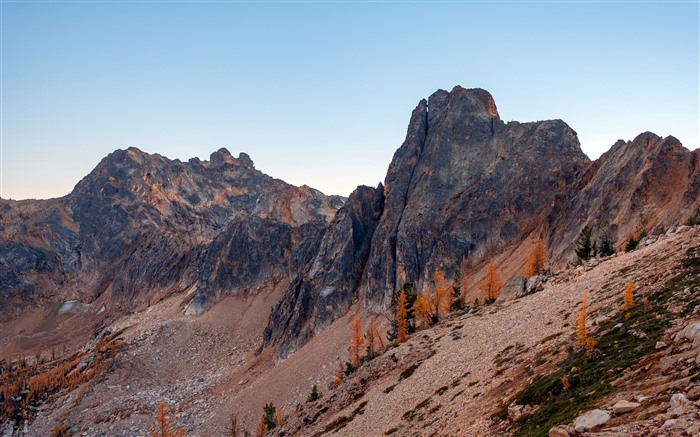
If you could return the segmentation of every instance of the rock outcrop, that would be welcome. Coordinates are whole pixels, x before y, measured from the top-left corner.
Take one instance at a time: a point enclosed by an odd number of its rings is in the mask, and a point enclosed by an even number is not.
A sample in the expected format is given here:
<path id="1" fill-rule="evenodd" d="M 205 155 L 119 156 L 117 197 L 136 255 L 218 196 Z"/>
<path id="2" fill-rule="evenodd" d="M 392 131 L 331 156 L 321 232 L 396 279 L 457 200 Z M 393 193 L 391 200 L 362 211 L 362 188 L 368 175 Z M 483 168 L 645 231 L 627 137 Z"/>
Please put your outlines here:
<path id="1" fill-rule="evenodd" d="M 275 307 L 270 317 L 270 321 L 264 333 L 264 340 L 267 345 L 278 343 L 277 356 L 283 357 L 303 344 L 314 335 L 347 311 L 352 303 L 357 300 L 357 291 L 368 255 L 372 238 L 384 204 L 383 186 L 380 184 L 376 189 L 362 186 L 355 190 L 333 220 L 312 260 L 301 274 L 293 281 L 284 297 Z"/>

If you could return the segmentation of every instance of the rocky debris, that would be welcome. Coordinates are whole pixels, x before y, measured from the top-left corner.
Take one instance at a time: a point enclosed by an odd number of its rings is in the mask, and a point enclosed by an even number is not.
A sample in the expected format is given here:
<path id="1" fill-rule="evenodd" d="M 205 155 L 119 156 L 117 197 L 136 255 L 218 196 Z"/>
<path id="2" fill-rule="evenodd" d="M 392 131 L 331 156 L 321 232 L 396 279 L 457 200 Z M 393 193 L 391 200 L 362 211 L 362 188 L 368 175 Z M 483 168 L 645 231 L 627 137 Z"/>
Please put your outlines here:
<path id="1" fill-rule="evenodd" d="M 610 414 L 607 410 L 595 409 L 576 418 L 573 425 L 574 429 L 578 432 L 583 432 L 596 429 L 602 426 L 612 418 Z"/>
<path id="2" fill-rule="evenodd" d="M 612 409 L 614 414 L 617 415 L 627 413 L 639 407 L 641 404 L 636 402 L 632 402 L 625 400 L 620 400 L 613 405 Z"/>
<path id="3" fill-rule="evenodd" d="M 665 342 L 661 341 L 658 341 L 655 345 L 655 349 L 660 350 L 658 349 L 662 349 L 668 346 Z"/>
<path id="4" fill-rule="evenodd" d="M 522 275 L 517 275 L 505 284 L 500 294 L 496 300 L 496 303 L 501 303 L 505 302 L 521 297 L 525 294 L 526 286 L 526 278 Z"/>

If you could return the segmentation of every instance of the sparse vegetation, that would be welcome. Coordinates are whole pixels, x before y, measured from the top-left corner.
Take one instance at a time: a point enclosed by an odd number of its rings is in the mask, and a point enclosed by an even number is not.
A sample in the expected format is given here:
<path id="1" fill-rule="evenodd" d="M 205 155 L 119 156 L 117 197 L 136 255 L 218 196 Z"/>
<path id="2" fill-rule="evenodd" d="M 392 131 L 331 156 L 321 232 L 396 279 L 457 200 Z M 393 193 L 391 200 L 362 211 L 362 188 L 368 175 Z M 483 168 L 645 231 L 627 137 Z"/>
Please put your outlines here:
<path id="1" fill-rule="evenodd" d="M 569 349 L 567 358 L 562 361 L 553 373 L 539 377 L 516 395 L 515 402 L 520 405 L 540 405 L 535 412 L 522 415 L 516 422 L 517 429 L 514 435 L 519 437 L 530 436 L 547 436 L 549 430 L 554 426 L 571 422 L 580 412 L 591 408 L 595 402 L 613 391 L 612 381 L 617 378 L 627 369 L 639 363 L 640 359 L 655 350 L 655 345 L 676 316 L 666 309 L 670 302 L 677 299 L 684 299 L 684 308 L 680 316 L 689 315 L 697 304 L 697 294 L 683 297 L 681 291 L 688 287 L 700 286 L 700 246 L 688 249 L 684 262 L 684 271 L 668 282 L 664 288 L 650 293 L 647 297 L 651 308 L 646 310 L 639 306 L 631 307 L 629 320 L 624 310 L 614 315 L 611 320 L 599 328 L 602 332 L 597 346 L 599 354 L 590 355 L 584 350 Z M 610 329 L 614 324 L 627 320 L 621 329 Z M 565 390 L 564 376 L 569 384 L 569 389 Z M 577 373 L 569 373 L 572 368 L 578 368 Z"/>
<path id="2" fill-rule="evenodd" d="M 18 423 L 33 420 L 35 407 L 44 402 L 53 400 L 78 388 L 81 388 L 72 403 L 78 404 L 97 380 L 109 367 L 112 360 L 120 350 L 125 347 L 125 342 L 119 337 L 121 331 L 104 336 L 98 341 L 93 348 L 86 351 L 55 358 L 56 352 L 52 353 L 53 359 L 45 361 L 39 353 L 31 359 L 21 356 L 9 364 L 3 361 L 0 365 L 0 423 L 7 421 Z"/>

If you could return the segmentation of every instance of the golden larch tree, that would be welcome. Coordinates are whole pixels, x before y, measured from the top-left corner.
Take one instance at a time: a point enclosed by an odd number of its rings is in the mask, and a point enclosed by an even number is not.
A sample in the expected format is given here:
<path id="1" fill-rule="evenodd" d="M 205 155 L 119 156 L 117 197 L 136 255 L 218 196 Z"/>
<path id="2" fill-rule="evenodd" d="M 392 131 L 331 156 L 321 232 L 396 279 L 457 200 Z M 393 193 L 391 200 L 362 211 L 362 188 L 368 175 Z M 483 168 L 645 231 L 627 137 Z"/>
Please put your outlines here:
<path id="1" fill-rule="evenodd" d="M 262 437 L 267 431 L 267 427 L 265 423 L 265 416 L 266 415 L 262 414 L 258 422 L 256 429 L 256 437 Z"/>
<path id="2" fill-rule="evenodd" d="M 397 298 L 394 318 L 396 326 L 396 340 L 398 344 L 405 342 L 409 338 L 408 333 L 408 318 L 407 301 L 405 291 L 401 289 Z"/>
<path id="3" fill-rule="evenodd" d="M 528 256 L 524 274 L 526 278 L 536 275 L 544 274 L 545 266 L 547 262 L 547 258 L 546 247 L 543 240 L 539 239 Z"/>
<path id="4" fill-rule="evenodd" d="M 623 304 L 624 308 L 627 312 L 626 315 L 626 319 L 629 319 L 631 316 L 630 310 L 634 307 L 634 296 L 633 298 L 634 287 L 632 282 L 628 282 L 625 289 L 623 299 Z"/>
<path id="5" fill-rule="evenodd" d="M 342 365 L 340 362 L 339 365 L 338 369 L 337 369 L 333 380 L 332 383 L 337 386 L 338 385 L 342 382 L 344 374 L 344 370 Z"/>
<path id="6" fill-rule="evenodd" d="M 413 305 L 415 317 L 418 322 L 424 327 L 430 326 L 433 322 L 433 313 L 434 315 L 433 307 L 431 303 L 432 300 L 429 295 L 425 288 L 417 297 Z"/>
<path id="7" fill-rule="evenodd" d="M 589 354 L 595 347 L 598 343 L 588 334 L 587 325 L 587 293 L 585 293 L 582 299 L 581 308 L 578 319 L 576 323 L 576 328 L 577 340 L 578 344 L 586 349 Z"/>
<path id="8" fill-rule="evenodd" d="M 433 276 L 435 290 L 434 291 L 432 305 L 434 309 L 434 314 L 438 320 L 444 317 L 449 312 L 450 306 L 450 295 L 449 288 L 446 284 L 444 273 L 436 268 L 434 271 Z"/>
<path id="9" fill-rule="evenodd" d="M 282 412 L 282 408 L 281 407 L 276 411 L 275 423 L 277 427 L 281 427 L 284 423 Z"/>
<path id="10" fill-rule="evenodd" d="M 149 434 L 152 437 L 185 437 L 184 430 L 181 428 L 173 427 L 173 421 L 169 418 L 169 414 L 166 402 L 160 402 L 157 408 L 156 415 L 157 429 Z"/>
<path id="11" fill-rule="evenodd" d="M 504 284 L 501 278 L 498 274 L 493 260 L 490 260 L 488 264 L 486 277 L 481 285 L 481 289 L 484 293 L 486 295 L 486 299 L 493 300 L 497 298 L 500 293 L 502 289 Z"/>
<path id="12" fill-rule="evenodd" d="M 355 368 L 358 368 L 360 365 L 360 353 L 361 347 L 364 342 L 362 334 L 361 322 L 359 317 L 356 317 L 353 321 L 352 326 L 352 330 L 350 348 L 350 361 Z"/>

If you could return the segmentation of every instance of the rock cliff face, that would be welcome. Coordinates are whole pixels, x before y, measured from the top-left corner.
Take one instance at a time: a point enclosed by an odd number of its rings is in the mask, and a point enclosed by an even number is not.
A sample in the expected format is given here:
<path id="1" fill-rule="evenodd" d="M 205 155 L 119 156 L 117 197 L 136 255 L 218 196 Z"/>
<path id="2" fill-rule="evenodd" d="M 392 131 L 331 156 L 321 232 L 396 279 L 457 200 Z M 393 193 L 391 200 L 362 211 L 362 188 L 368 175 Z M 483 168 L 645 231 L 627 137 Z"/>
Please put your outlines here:
<path id="1" fill-rule="evenodd" d="M 265 335 L 266 345 L 278 343 L 277 358 L 283 358 L 306 341 L 310 335 L 340 316 L 347 305 L 329 305 L 326 300 L 327 283 L 318 280 L 320 265 L 327 271 L 344 270 L 346 277 L 360 278 L 354 287 L 349 285 L 339 290 L 344 296 L 332 295 L 333 302 L 349 302 L 356 298 L 371 312 L 382 312 L 390 307 L 396 291 L 407 281 L 414 282 L 418 290 L 431 285 L 433 270 L 440 269 L 449 278 L 457 267 L 466 263 L 472 266 L 471 274 L 477 274 L 488 258 L 496 257 L 505 280 L 522 271 L 524 260 L 522 255 L 536 238 L 544 238 L 549 248 L 551 263 L 560 265 L 572 260 L 574 243 L 582 227 L 587 224 L 612 233 L 619 247 L 641 219 L 652 225 L 663 223 L 669 226 L 697 212 L 700 204 L 698 189 L 698 151 L 690 152 L 671 136 L 665 139 L 646 133 L 628 143 L 620 142 L 598 160 L 591 162 L 581 151 L 576 133 L 562 120 L 522 123 L 501 121 L 491 95 L 485 90 L 456 87 L 450 92 L 441 90 L 419 103 L 412 113 L 405 141 L 395 153 L 385 178 L 383 207 L 361 226 L 368 229 L 376 226 L 367 251 L 357 253 L 367 258 L 351 265 L 333 253 L 319 252 L 313 262 L 293 284 L 272 314 Z M 337 226 L 348 226 L 335 219 L 325 236 L 321 247 L 336 247 L 348 238 Z M 356 197 L 355 201 L 377 202 L 373 197 Z"/>
<path id="2" fill-rule="evenodd" d="M 295 350 L 338 317 L 346 312 L 357 299 L 357 291 L 369 252 L 372 239 L 383 208 L 384 200 L 383 187 L 381 183 L 376 189 L 361 186 L 355 190 L 333 220 L 314 257 L 301 274 L 293 281 L 285 295 L 274 309 L 268 326 L 264 333 L 264 339 L 267 344 L 279 342 L 278 355 L 285 356 L 290 351 Z"/>
<path id="3" fill-rule="evenodd" d="M 310 258 L 310 251 L 323 234 L 326 226 L 345 199 L 335 196 L 329 197 L 308 187 L 295 187 L 261 173 L 245 153 L 234 159 L 225 148 L 213 153 L 208 161 L 193 159 L 186 163 L 130 148 L 110 154 L 64 198 L 38 201 L 0 201 L 0 247 L 1 313 L 7 314 L 10 307 L 54 296 L 58 299 L 74 298 L 90 302 L 106 294 L 115 308 L 130 308 L 152 299 L 160 293 L 191 289 L 196 292 L 190 312 L 201 312 L 223 293 L 241 291 L 276 275 L 293 276 Z"/>

